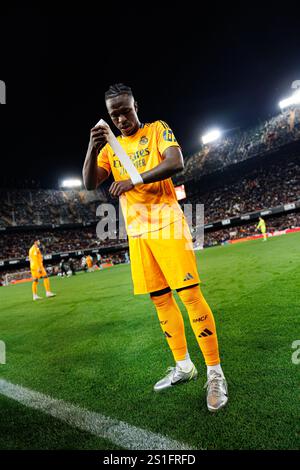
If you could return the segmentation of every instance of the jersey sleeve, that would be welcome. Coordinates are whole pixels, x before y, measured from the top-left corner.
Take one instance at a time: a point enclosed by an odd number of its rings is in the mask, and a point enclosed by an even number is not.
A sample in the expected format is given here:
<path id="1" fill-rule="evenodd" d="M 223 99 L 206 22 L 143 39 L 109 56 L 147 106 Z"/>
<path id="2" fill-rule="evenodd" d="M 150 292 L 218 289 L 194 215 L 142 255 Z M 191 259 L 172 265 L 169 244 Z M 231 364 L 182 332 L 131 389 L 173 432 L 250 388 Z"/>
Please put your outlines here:
<path id="1" fill-rule="evenodd" d="M 166 122 L 162 121 L 156 121 L 157 137 L 157 139 L 158 149 L 161 155 L 162 155 L 165 150 L 169 147 L 173 146 L 180 147 L 175 137 L 173 132 Z"/>
<path id="2" fill-rule="evenodd" d="M 100 167 L 104 168 L 107 172 L 109 175 L 111 172 L 111 166 L 109 161 L 108 152 L 108 145 L 105 145 L 98 155 L 97 160 L 97 166 Z"/>

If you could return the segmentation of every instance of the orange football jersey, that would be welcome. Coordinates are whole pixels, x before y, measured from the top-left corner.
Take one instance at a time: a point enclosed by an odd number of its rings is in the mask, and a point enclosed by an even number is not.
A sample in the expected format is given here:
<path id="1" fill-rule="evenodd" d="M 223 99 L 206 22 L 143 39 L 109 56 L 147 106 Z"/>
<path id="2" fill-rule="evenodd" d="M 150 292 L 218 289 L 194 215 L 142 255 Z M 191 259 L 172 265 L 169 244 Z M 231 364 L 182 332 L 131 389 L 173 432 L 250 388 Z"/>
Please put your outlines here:
<path id="1" fill-rule="evenodd" d="M 178 203 L 174 187 L 171 178 L 169 178 L 158 182 L 138 185 L 131 190 L 121 195 L 120 200 L 128 235 L 135 236 L 158 230 L 183 217 L 183 213 Z M 155 167 L 163 161 L 162 154 L 168 147 L 173 146 L 180 147 L 172 131 L 166 123 L 162 121 L 156 121 L 152 123 L 143 124 L 137 132 L 131 136 L 117 136 L 118 140 L 140 174 Z M 115 181 L 126 180 L 129 176 L 119 159 L 114 153 L 108 143 L 100 152 L 98 156 L 98 166 L 104 168 L 108 173 L 112 172 Z"/>
<path id="2" fill-rule="evenodd" d="M 43 265 L 43 258 L 40 249 L 36 246 L 34 245 L 30 248 L 29 253 L 30 269 L 33 270 L 35 270 L 41 268 Z"/>

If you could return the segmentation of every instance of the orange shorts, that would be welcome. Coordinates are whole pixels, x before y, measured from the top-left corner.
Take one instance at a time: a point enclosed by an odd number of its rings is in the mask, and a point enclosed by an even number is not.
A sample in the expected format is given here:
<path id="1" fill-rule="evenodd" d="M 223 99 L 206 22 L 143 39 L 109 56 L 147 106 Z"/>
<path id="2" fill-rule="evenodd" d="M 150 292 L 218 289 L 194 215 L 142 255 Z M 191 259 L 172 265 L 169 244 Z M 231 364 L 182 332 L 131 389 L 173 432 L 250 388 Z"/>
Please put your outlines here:
<path id="1" fill-rule="evenodd" d="M 38 279 L 42 277 L 46 277 L 47 275 L 47 273 L 44 267 L 43 268 L 42 266 L 40 274 L 38 271 L 38 269 L 31 269 L 31 274 L 33 279 Z"/>
<path id="2" fill-rule="evenodd" d="M 186 221 L 183 219 L 167 226 L 155 232 L 151 232 L 135 237 L 129 237 L 129 245 L 132 277 L 134 288 L 134 294 L 144 294 L 154 292 L 169 287 L 173 290 L 195 284 L 200 283 L 190 230 Z"/>

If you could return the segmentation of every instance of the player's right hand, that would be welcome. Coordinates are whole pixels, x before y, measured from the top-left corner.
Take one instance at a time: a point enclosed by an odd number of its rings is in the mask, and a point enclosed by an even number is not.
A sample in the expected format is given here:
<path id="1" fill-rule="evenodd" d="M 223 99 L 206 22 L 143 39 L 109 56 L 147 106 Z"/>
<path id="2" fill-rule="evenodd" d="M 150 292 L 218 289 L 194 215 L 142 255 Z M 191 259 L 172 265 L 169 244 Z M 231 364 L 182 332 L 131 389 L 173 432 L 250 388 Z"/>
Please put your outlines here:
<path id="1" fill-rule="evenodd" d="M 98 126 L 93 127 L 90 132 L 90 145 L 98 151 L 99 151 L 104 147 L 108 140 L 109 131 L 109 127 L 100 125 L 96 125 Z"/>

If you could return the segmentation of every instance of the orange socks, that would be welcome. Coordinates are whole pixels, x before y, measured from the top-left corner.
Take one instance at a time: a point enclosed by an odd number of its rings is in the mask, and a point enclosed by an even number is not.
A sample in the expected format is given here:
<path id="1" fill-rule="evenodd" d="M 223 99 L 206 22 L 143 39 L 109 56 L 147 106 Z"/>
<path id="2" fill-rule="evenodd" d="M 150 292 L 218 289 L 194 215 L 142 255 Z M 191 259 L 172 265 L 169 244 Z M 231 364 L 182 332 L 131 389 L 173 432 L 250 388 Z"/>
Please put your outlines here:
<path id="1" fill-rule="evenodd" d="M 220 362 L 216 329 L 214 318 L 211 310 L 203 296 L 199 286 L 198 285 L 187 289 L 180 290 L 178 294 L 187 310 L 193 330 L 204 357 L 206 365 L 211 366 L 219 364 Z"/>
<path id="2" fill-rule="evenodd" d="M 159 296 L 150 296 L 156 308 L 160 324 L 174 357 L 175 361 L 185 360 L 187 352 L 187 347 L 184 328 L 183 318 L 178 306 L 171 291 L 167 293 Z"/>
<path id="3" fill-rule="evenodd" d="M 199 286 L 198 285 L 187 289 L 180 290 L 178 294 L 187 310 L 193 330 L 205 360 L 206 366 L 214 366 L 220 364 L 220 360 L 218 346 L 218 342 L 214 318 L 211 310 L 203 296 Z M 182 315 L 172 293 L 171 292 L 158 296 L 150 296 L 156 308 L 162 329 L 167 340 L 176 362 L 185 360 L 187 352 L 187 346 Z"/>
<path id="4" fill-rule="evenodd" d="M 44 284 L 46 292 L 50 292 L 50 283 L 49 278 L 44 278 Z"/>
<path id="5" fill-rule="evenodd" d="M 38 282 L 33 281 L 32 284 L 32 291 L 33 295 L 37 295 L 37 288 Z"/>

